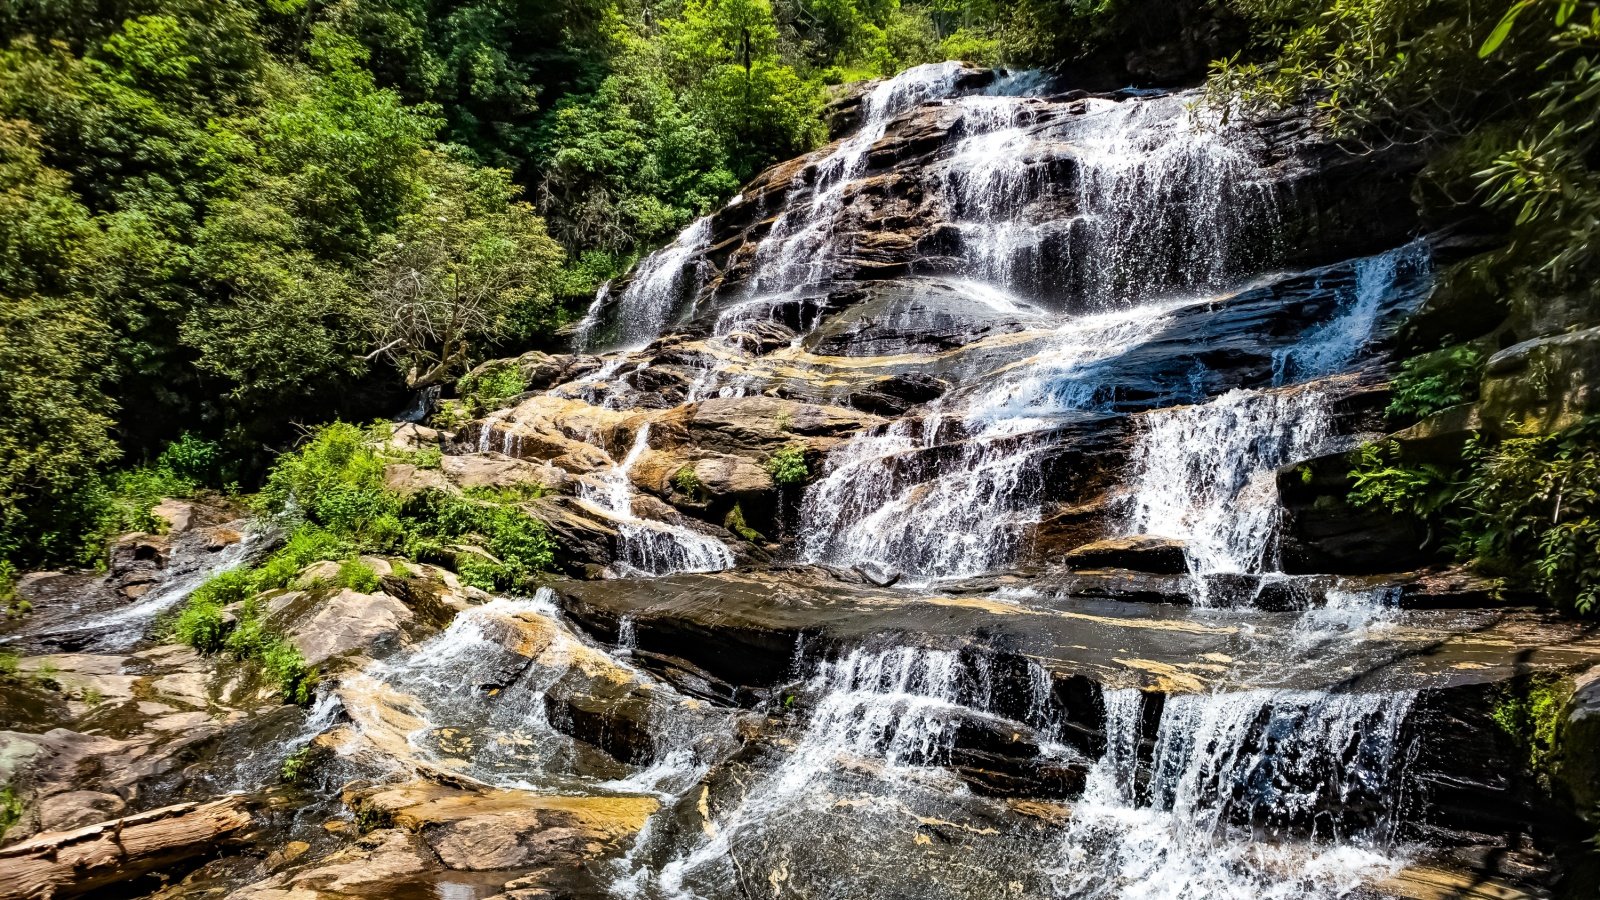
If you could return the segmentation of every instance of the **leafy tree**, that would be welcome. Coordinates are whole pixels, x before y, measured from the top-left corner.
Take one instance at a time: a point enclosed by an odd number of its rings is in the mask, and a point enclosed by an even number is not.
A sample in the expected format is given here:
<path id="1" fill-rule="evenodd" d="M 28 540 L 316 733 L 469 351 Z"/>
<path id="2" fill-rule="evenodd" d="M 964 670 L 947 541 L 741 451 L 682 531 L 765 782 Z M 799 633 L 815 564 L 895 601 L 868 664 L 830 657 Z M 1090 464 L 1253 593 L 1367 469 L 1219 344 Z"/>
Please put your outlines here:
<path id="1" fill-rule="evenodd" d="M 394 360 L 412 389 L 440 383 L 464 367 L 474 344 L 494 344 L 509 334 L 515 318 L 525 322 L 552 321 L 554 281 L 563 252 L 546 234 L 542 222 L 528 204 L 513 201 L 517 193 L 506 171 L 475 168 L 441 155 L 430 155 L 425 171 L 428 193 L 414 210 L 401 215 L 395 232 L 383 240 L 373 266 L 370 286 L 378 351 Z"/>

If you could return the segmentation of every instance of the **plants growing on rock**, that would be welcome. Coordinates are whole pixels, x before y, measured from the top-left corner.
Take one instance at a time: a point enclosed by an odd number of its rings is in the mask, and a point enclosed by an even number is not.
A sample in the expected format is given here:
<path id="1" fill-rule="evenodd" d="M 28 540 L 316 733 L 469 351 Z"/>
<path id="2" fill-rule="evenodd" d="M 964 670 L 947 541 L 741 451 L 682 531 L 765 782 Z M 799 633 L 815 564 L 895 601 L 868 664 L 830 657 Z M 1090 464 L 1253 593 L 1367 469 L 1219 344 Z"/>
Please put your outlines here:
<path id="1" fill-rule="evenodd" d="M 1421 355 L 1404 361 L 1391 385 L 1392 397 L 1386 412 L 1390 418 L 1422 418 L 1442 410 L 1476 399 L 1484 356 L 1481 351 L 1470 345 L 1459 346 Z"/>
<path id="2" fill-rule="evenodd" d="M 805 457 L 805 449 L 803 445 L 791 444 L 773 453 L 763 465 L 776 484 L 784 487 L 801 484 L 809 479 L 810 473 Z"/>
<path id="3" fill-rule="evenodd" d="M 1457 468 L 1448 464 L 1406 462 L 1399 444 L 1389 443 L 1363 447 L 1359 462 L 1352 472 L 1351 502 L 1363 506 L 1378 505 L 1425 521 L 1431 530 L 1441 529 L 1452 552 L 1489 573 L 1510 579 L 1513 587 L 1539 592 L 1554 605 L 1585 614 L 1597 611 L 1600 598 L 1600 420 L 1591 419 L 1552 435 L 1472 441 Z"/>

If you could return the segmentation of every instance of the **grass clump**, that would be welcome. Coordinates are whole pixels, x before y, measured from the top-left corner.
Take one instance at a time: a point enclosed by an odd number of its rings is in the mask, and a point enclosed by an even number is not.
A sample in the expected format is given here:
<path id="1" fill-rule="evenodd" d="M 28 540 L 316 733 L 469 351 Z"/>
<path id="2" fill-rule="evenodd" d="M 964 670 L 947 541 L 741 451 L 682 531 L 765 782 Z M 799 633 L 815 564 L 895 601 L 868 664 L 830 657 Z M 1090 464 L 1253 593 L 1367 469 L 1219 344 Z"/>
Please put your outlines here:
<path id="1" fill-rule="evenodd" d="M 374 568 L 355 556 L 341 563 L 335 582 L 338 587 L 345 588 L 362 593 L 371 593 L 379 587 L 380 577 Z"/>
<path id="2" fill-rule="evenodd" d="M 515 363 L 488 367 L 463 376 L 457 383 L 457 394 L 473 409 L 481 412 L 523 393 L 528 388 L 519 368 Z"/>
<path id="3" fill-rule="evenodd" d="M 692 466 L 684 465 L 671 477 L 671 483 L 679 492 L 687 495 L 696 496 L 701 492 L 704 486 Z"/>
<path id="4" fill-rule="evenodd" d="M 811 476 L 805 457 L 805 449 L 802 445 L 792 444 L 777 451 L 765 462 L 764 467 L 775 483 L 781 486 L 790 486 L 804 483 Z"/>
<path id="5" fill-rule="evenodd" d="M 24 810 L 22 802 L 12 785 L 8 784 L 0 788 L 0 840 L 3 840 L 7 832 L 21 820 Z"/>
<path id="6" fill-rule="evenodd" d="M 509 590 L 524 586 L 532 575 L 551 566 L 554 547 L 543 524 L 511 504 L 467 497 L 453 497 L 438 491 L 424 491 L 406 505 L 405 514 L 414 531 L 407 554 L 425 561 L 452 563 L 466 583 L 485 590 Z M 480 546 L 482 553 L 458 547 L 464 543 Z"/>

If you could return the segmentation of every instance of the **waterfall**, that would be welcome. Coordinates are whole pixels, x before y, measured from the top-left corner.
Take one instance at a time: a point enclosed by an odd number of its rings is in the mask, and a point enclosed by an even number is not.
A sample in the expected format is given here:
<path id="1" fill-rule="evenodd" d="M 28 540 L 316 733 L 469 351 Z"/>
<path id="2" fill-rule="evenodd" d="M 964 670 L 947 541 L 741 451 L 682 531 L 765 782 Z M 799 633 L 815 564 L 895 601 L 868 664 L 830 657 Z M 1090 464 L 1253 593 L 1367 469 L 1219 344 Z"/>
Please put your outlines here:
<path id="1" fill-rule="evenodd" d="M 1328 390 L 1313 384 L 1271 391 L 1236 389 L 1204 404 L 1159 410 L 1142 416 L 1142 430 L 1130 464 L 1130 531 L 1182 540 L 1193 575 L 1269 572 L 1279 509 L 1275 470 L 1289 463 L 1339 451 L 1349 440 L 1336 432 Z M 1373 338 L 1384 305 L 1402 276 L 1427 270 L 1426 246 L 1415 242 L 1390 252 L 1356 261 L 1352 287 L 1336 293 L 1334 314 L 1274 361 L 1279 381 L 1289 371 L 1302 378 L 1331 374 L 1351 364 Z M 1196 579 L 1196 603 L 1207 606 L 1211 598 L 1204 579 Z"/>
<path id="2" fill-rule="evenodd" d="M 422 760 L 448 768 L 461 767 L 472 777 L 502 787 L 527 787 L 592 779 L 588 786 L 606 791 L 671 793 L 685 789 L 702 771 L 692 754 L 669 749 L 655 754 L 647 766 L 629 766 L 598 755 L 584 743 L 559 730 L 550 715 L 576 683 L 594 678 L 614 691 L 628 686 L 649 704 L 648 722 L 662 744 L 683 747 L 701 722 L 680 715 L 682 698 L 622 660 L 609 660 L 564 629 L 553 593 L 543 588 L 533 598 L 501 597 L 457 614 L 445 630 L 405 655 L 373 665 L 341 686 L 340 693 L 357 727 L 381 743 L 400 736 Z M 381 734 L 399 721 L 411 730 L 402 736 Z M 384 706 L 401 708 L 403 717 L 382 710 Z"/>
<path id="3" fill-rule="evenodd" d="M 672 243 L 654 252 L 636 266 L 628 282 L 616 300 L 616 333 L 614 344 L 625 349 L 640 349 L 658 337 L 681 301 L 699 287 L 697 272 L 699 263 L 694 261 L 709 245 L 711 233 L 711 218 L 707 216 L 698 219 L 680 233 Z M 588 350 L 602 313 L 611 296 L 611 285 L 608 281 L 600 290 L 575 332 L 575 346 Z"/>
<path id="4" fill-rule="evenodd" d="M 1308 389 L 1286 392 L 1266 392 L 1237 389 L 1205 404 L 1157 411 L 1144 415 L 1143 429 L 1131 461 L 1131 526 L 1134 533 L 1181 539 L 1194 574 L 1255 573 L 1263 571 L 1277 516 L 1276 468 L 1329 451 L 1337 440 L 1324 393 Z"/>
<path id="5" fill-rule="evenodd" d="M 1079 166 L 1077 185 L 1082 241 L 1073 245 L 1080 262 L 1084 297 L 1098 303 L 1127 303 L 1165 292 L 1219 288 L 1238 278 L 1245 269 L 1260 269 L 1270 261 L 1271 237 L 1278 216 L 1276 195 L 1260 182 L 1261 167 L 1227 138 L 1227 132 L 1202 109 L 1191 109 L 1181 97 L 1169 96 L 1133 101 L 1094 101 L 1074 142 Z M 1240 265 L 1240 253 L 1247 249 L 1254 255 L 1249 266 Z"/>
<path id="6" fill-rule="evenodd" d="M 1385 302 L 1401 281 L 1409 276 L 1428 273 L 1431 268 L 1431 257 L 1427 242 L 1417 240 L 1380 255 L 1356 260 L 1353 284 L 1337 292 L 1338 309 L 1333 317 L 1308 330 L 1301 340 L 1275 357 L 1275 383 L 1282 384 L 1335 373 L 1349 367 L 1365 347 L 1375 339 Z"/>
<path id="7" fill-rule="evenodd" d="M 268 537 L 249 522 L 236 521 L 224 526 L 241 532 L 240 539 L 216 551 L 208 550 L 203 535 L 186 534 L 174 548 L 157 584 L 131 604 L 115 611 L 39 632 L 35 637 L 52 638 L 70 635 L 87 635 L 87 643 L 80 646 L 87 651 L 113 651 L 129 649 L 148 636 L 149 626 L 162 614 L 183 604 L 194 591 L 213 576 L 244 566 Z"/>
<path id="8" fill-rule="evenodd" d="M 638 431 L 628 453 L 621 463 L 596 477 L 593 482 L 579 482 L 579 497 L 607 512 L 617 532 L 616 559 L 626 568 L 647 574 L 660 575 L 682 572 L 712 572 L 731 568 L 736 561 L 724 542 L 680 526 L 641 518 L 633 513 L 634 490 L 629 476 L 633 467 L 647 450 L 650 426 L 647 422 Z"/>
<path id="9" fill-rule="evenodd" d="M 860 126 L 816 164 L 810 204 L 790 202 L 758 247 L 750 292 L 755 297 L 781 294 L 827 279 L 834 252 L 831 239 L 835 218 L 846 205 L 846 188 L 864 172 L 871 147 L 884 136 L 893 118 L 927 101 L 950 95 L 963 68 L 956 61 L 913 67 L 877 85 L 860 101 Z"/>
<path id="10" fill-rule="evenodd" d="M 903 419 L 881 432 L 860 436 L 829 455 L 822 478 L 808 490 L 803 504 L 804 560 L 845 565 L 871 562 L 930 577 L 975 575 L 1011 562 L 1029 526 L 1037 522 L 1042 500 L 1038 460 L 1053 444 L 1048 429 L 1073 413 L 1093 408 L 1102 386 L 1097 367 L 1158 332 L 1173 308 L 1166 304 L 1149 305 L 1072 319 L 1051 333 L 1033 357 L 992 376 L 956 401 L 966 405 L 961 417 L 943 427 L 942 409 L 920 423 Z M 953 433 L 965 438 L 950 455 L 933 453 Z M 927 464 L 914 459 L 917 453 L 929 455 Z"/>
<path id="11" fill-rule="evenodd" d="M 1056 888 L 1061 896 L 1090 898 L 1333 900 L 1392 873 L 1405 864 L 1405 850 L 1397 845 L 1394 832 L 1409 753 L 1402 727 L 1416 697 L 1408 691 L 1336 695 L 1318 691 L 1268 690 L 1168 697 L 1160 719 L 1146 776 L 1142 778 L 1137 748 L 1141 741 L 1141 698 L 1136 690 L 1105 690 L 1107 750 L 1093 769 L 1063 841 Z"/>
<path id="12" fill-rule="evenodd" d="M 964 719 L 991 721 L 1003 732 L 1016 736 L 1035 732 L 1032 723 L 1059 719 L 1046 691 L 1025 714 L 1026 723 L 1009 719 L 994 711 L 998 702 L 996 680 L 985 659 L 950 650 L 897 647 L 888 649 L 856 649 L 839 659 L 823 662 L 797 693 L 814 699 L 802 733 L 786 748 L 781 763 L 745 790 L 741 802 L 703 826 L 703 837 L 695 846 L 671 859 L 658 873 L 635 871 L 632 887 L 654 874 L 665 896 L 685 900 L 701 897 L 705 887 L 726 884 L 731 876 L 726 867 L 750 847 L 757 852 L 799 837 L 788 830 L 800 816 L 826 815 L 840 804 L 840 792 L 854 794 L 852 773 L 868 773 L 872 790 L 859 790 L 860 801 L 850 806 L 850 820 L 863 826 L 858 836 L 871 840 L 873 824 L 882 817 L 892 821 L 906 814 L 900 803 L 930 790 L 937 796 L 966 791 L 947 769 Z M 1063 761 L 1079 759 L 1071 749 L 1044 741 L 1042 751 Z M 1047 681 L 1049 676 L 1035 665 L 1030 677 Z"/>

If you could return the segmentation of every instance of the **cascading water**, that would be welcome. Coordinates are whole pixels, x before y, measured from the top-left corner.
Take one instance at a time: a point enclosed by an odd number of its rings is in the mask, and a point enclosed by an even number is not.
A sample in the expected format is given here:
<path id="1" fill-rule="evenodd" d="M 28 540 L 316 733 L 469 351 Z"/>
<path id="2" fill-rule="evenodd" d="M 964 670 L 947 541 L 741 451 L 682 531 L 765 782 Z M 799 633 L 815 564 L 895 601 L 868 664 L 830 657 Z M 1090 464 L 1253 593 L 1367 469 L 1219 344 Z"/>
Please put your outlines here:
<path id="1" fill-rule="evenodd" d="M 1160 720 L 1148 769 L 1141 772 L 1142 698 L 1136 689 L 1105 690 L 1107 750 L 1092 770 L 1063 842 L 1056 880 L 1057 895 L 1082 900 L 1101 898 L 1333 900 L 1399 870 L 1407 858 L 1394 833 L 1408 755 L 1403 726 L 1416 696 L 1409 692 L 1338 694 L 1315 691 L 1253 691 L 1168 697 Z"/>
<path id="2" fill-rule="evenodd" d="M 1143 417 L 1141 436 L 1131 460 L 1130 523 L 1132 532 L 1182 540 L 1193 575 L 1267 572 L 1277 513 L 1276 469 L 1288 463 L 1337 451 L 1348 439 L 1337 433 L 1326 390 L 1314 384 L 1272 391 L 1237 389 L 1204 404 L 1155 411 Z M 1385 301 L 1401 276 L 1427 269 L 1426 247 L 1414 244 L 1356 262 L 1353 287 L 1338 294 L 1334 315 L 1277 358 L 1274 371 L 1309 378 L 1333 373 L 1349 365 L 1371 340 Z M 1204 579 L 1196 579 L 1196 602 L 1204 606 L 1211 599 Z"/>
<path id="3" fill-rule="evenodd" d="M 846 188 L 863 173 L 871 147 L 884 136 L 892 118 L 929 100 L 946 96 L 952 91 L 963 68 L 958 63 L 950 62 L 913 67 L 881 83 L 860 100 L 860 126 L 830 153 L 817 162 L 809 205 L 791 203 L 779 216 L 758 249 L 750 291 L 753 298 L 781 294 L 826 279 L 834 250 L 832 236 L 834 220 L 846 202 Z"/>
<path id="4" fill-rule="evenodd" d="M 1160 329 L 1169 308 L 1153 305 L 1074 319 L 1047 337 L 1039 353 L 959 400 L 965 407 L 961 419 L 947 423 L 937 408 L 919 423 L 904 419 L 880 433 L 858 438 L 830 456 L 823 478 L 807 492 L 803 512 L 805 540 L 803 559 L 849 565 L 872 562 L 928 577 L 974 575 L 1003 565 L 1013 559 L 1028 526 L 1037 521 L 1040 505 L 1038 455 L 1052 446 L 1046 429 L 1072 413 L 1091 408 L 1097 389 L 1096 366 Z M 965 438 L 952 454 L 938 452 L 953 432 Z"/>
<path id="5" fill-rule="evenodd" d="M 1195 575 L 1262 572 L 1276 517 L 1275 469 L 1291 461 L 1308 458 L 1328 449 L 1334 434 L 1324 395 L 1317 391 L 1267 392 L 1236 390 L 1206 404 L 1148 413 L 1132 461 L 1131 520 L 1134 533 L 1181 539 Z"/>
<path id="6" fill-rule="evenodd" d="M 677 572 L 711 572 L 731 568 L 735 562 L 732 553 L 719 539 L 668 523 L 640 518 L 633 511 L 634 491 L 628 474 L 648 448 L 649 424 L 639 429 L 627 455 L 618 465 L 596 477 L 594 482 L 580 484 L 579 494 L 581 498 L 605 510 L 617 530 L 617 560 L 629 569 L 652 575 L 662 575 Z"/>
<path id="7" fill-rule="evenodd" d="M 746 855 L 774 866 L 765 856 L 776 851 L 786 869 L 784 855 L 808 820 L 832 817 L 841 803 L 848 806 L 854 840 L 873 841 L 873 825 L 908 815 L 907 806 L 952 795 L 968 796 L 966 788 L 946 770 L 956 752 L 965 720 L 985 720 L 1014 739 L 1060 717 L 1047 691 L 1036 697 L 1019 722 L 995 712 L 998 699 L 995 679 L 982 658 L 970 658 L 958 651 L 899 647 L 885 650 L 858 649 L 837 660 L 824 662 L 797 692 L 815 699 L 802 734 L 788 747 L 776 768 L 745 790 L 742 800 L 704 826 L 702 839 L 654 872 L 637 871 L 627 880 L 626 896 L 661 896 L 686 900 L 719 893 L 717 888 L 739 878 Z M 1080 761 L 1073 751 L 1042 736 L 1042 751 L 1064 763 Z M 1042 669 L 1030 673 L 1048 683 Z M 650 883 L 660 894 L 642 890 Z"/>
<path id="8" fill-rule="evenodd" d="M 709 216 L 698 219 L 677 236 L 673 243 L 654 252 L 635 268 L 626 286 L 617 298 L 616 331 L 613 343 L 620 348 L 637 349 L 657 338 L 680 302 L 698 287 L 698 277 L 690 271 L 698 272 L 697 258 L 710 243 L 711 221 Z M 586 315 L 576 328 L 575 343 L 580 349 L 589 349 L 600 318 L 611 298 L 611 285 L 608 281 L 600 290 Z"/>
<path id="9" fill-rule="evenodd" d="M 1080 239 L 1073 246 L 1079 260 L 1083 296 L 1092 303 L 1127 303 L 1168 292 L 1213 289 L 1238 279 L 1246 268 L 1262 268 L 1268 263 L 1278 198 L 1263 182 L 1261 166 L 1227 139 L 1227 133 L 1202 109 L 1192 108 L 1181 97 L 1169 96 L 1135 102 L 1089 101 L 1092 109 L 1074 140 L 1078 164 L 1077 187 L 1081 220 Z M 1250 266 L 1240 265 L 1239 254 L 1248 247 L 1253 256 Z"/>

